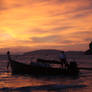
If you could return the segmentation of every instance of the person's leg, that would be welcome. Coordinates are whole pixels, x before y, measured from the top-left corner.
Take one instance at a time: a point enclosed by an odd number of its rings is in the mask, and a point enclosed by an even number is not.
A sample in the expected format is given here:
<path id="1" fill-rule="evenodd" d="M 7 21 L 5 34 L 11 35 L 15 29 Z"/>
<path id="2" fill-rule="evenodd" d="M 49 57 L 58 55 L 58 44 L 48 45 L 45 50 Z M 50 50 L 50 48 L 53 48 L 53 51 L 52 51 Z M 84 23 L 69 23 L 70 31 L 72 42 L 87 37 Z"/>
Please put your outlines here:
<path id="1" fill-rule="evenodd" d="M 69 69 L 69 65 L 67 61 L 65 64 L 65 68 L 68 69 Z"/>
<path id="2" fill-rule="evenodd" d="M 61 66 L 63 69 L 63 60 L 61 58 L 60 62 L 61 60 Z"/>
<path id="3" fill-rule="evenodd" d="M 66 59 L 63 60 L 64 65 L 64 69 L 65 67 L 67 69 L 69 64 L 68 63 Z"/>
<path id="4" fill-rule="evenodd" d="M 62 66 L 63 70 L 65 67 L 65 61 L 66 60 L 62 59 L 62 64 L 63 68 Z"/>

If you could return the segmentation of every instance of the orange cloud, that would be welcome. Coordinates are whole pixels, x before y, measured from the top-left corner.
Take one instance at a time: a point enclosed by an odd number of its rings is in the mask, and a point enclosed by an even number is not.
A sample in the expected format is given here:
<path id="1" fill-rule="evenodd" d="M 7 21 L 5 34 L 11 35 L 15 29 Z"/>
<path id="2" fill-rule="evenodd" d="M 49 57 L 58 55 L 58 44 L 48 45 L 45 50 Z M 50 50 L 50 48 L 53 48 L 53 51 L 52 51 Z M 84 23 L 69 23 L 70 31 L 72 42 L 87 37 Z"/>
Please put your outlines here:
<path id="1" fill-rule="evenodd" d="M 90 0 L 80 0 L 76 1 L 72 0 L 45 0 L 47 1 L 39 0 L 15 0 L 1 0 L 0 5 L 0 21 L 1 19 L 0 26 L 0 37 L 1 35 L 0 44 L 0 48 L 18 47 L 23 46 L 32 48 L 37 49 L 38 46 L 42 46 L 39 49 L 43 48 L 44 45 L 44 49 L 47 48 L 61 49 L 63 48 L 65 50 L 70 50 L 70 48 L 73 44 L 75 48 L 77 46 L 79 47 L 80 46 L 80 48 L 76 49 L 76 48 L 73 50 L 83 50 L 87 48 L 86 47 L 83 49 L 81 47 L 82 45 L 81 44 L 85 45 L 87 42 L 92 40 L 92 36 L 91 38 L 92 33 L 88 33 L 91 31 L 92 27 L 92 5 L 92 1 Z M 83 36 L 80 35 L 84 34 L 83 35 Z M 78 43 L 79 41 L 80 43 L 80 44 Z"/>

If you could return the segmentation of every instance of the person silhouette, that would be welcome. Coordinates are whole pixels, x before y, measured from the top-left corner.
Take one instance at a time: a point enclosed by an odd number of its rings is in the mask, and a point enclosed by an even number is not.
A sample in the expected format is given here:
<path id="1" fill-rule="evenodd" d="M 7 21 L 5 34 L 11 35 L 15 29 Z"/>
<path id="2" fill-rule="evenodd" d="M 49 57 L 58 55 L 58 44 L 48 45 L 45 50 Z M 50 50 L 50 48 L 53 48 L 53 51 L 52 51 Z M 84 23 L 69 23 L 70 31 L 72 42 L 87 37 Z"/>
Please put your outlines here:
<path id="1" fill-rule="evenodd" d="M 59 56 L 61 63 L 62 68 L 67 68 L 68 67 L 68 63 L 66 59 L 66 56 L 64 51 L 61 51 Z"/>

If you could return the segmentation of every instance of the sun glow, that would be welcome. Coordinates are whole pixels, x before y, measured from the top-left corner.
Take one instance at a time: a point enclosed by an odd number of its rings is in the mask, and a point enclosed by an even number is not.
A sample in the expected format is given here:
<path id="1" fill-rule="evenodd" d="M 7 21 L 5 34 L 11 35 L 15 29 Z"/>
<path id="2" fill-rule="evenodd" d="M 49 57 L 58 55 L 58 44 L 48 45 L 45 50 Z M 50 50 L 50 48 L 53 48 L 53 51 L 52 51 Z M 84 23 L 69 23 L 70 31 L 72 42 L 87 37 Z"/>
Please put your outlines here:
<path id="1" fill-rule="evenodd" d="M 1 19 L 0 26 L 0 48 L 8 48 L 15 47 L 13 48 L 26 47 L 31 48 L 35 50 L 36 49 L 40 49 L 44 47 L 44 49 L 49 48 L 58 49 L 71 50 L 72 45 L 73 45 L 75 49 L 73 50 L 85 50 L 87 47 L 87 43 L 92 40 L 92 31 L 91 33 L 92 25 L 92 7 L 91 5 L 92 1 L 86 0 L 81 0 L 77 1 L 71 0 L 72 1 L 65 0 L 67 1 L 61 0 L 51 0 L 47 1 L 35 0 L 34 1 L 30 0 L 24 0 L 20 1 L 16 0 L 1 0 L 0 5 L 0 21 Z M 84 47 L 80 47 L 83 46 L 84 44 Z M 75 47 L 78 46 L 78 48 Z M 37 47 L 40 46 L 39 48 Z"/>

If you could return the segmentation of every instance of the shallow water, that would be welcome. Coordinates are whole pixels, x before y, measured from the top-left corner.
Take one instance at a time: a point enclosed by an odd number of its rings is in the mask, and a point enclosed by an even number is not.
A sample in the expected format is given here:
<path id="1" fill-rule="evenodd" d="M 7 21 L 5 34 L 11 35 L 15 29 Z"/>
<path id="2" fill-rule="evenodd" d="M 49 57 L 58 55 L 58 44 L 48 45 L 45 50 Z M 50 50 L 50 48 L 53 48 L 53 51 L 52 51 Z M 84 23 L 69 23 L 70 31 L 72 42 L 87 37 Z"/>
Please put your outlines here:
<path id="1" fill-rule="evenodd" d="M 91 92 L 92 90 L 92 70 L 82 70 L 80 71 L 80 75 L 77 77 L 60 76 L 32 76 L 24 75 L 26 76 L 20 75 L 22 76 L 18 75 L 13 75 L 9 72 L 10 70 L 10 68 L 8 72 L 6 67 L 7 65 L 7 59 L 2 59 L 4 60 L 0 60 L 0 92 Z M 82 56 L 77 54 L 73 55 L 69 54 L 71 55 L 67 55 L 68 60 L 69 60 L 73 57 L 78 63 L 79 66 L 88 67 L 92 67 L 92 56 L 88 56 L 82 55 Z M 22 58 L 24 60 L 22 60 L 23 62 L 28 61 Z"/>

